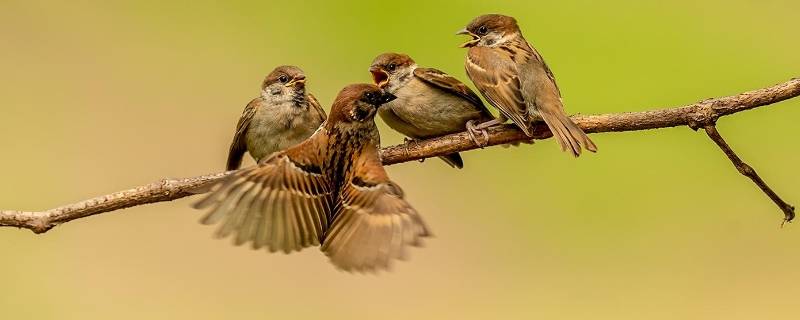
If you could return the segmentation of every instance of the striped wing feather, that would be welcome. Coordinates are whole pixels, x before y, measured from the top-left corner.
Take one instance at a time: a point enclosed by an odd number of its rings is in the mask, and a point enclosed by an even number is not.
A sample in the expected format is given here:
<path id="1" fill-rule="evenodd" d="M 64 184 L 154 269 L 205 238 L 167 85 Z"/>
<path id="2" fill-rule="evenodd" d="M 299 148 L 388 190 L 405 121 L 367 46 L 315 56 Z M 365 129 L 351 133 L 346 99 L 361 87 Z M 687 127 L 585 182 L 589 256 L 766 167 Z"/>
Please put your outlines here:
<path id="1" fill-rule="evenodd" d="M 282 152 L 276 154 L 254 167 L 240 170 L 222 181 L 213 191 L 194 205 L 199 209 L 209 209 L 209 213 L 200 221 L 204 224 L 221 224 L 216 234 L 219 238 L 234 235 L 235 244 L 239 245 L 250 242 L 255 250 L 265 247 L 271 252 L 282 251 L 287 253 L 300 250 L 306 247 L 319 245 L 327 228 L 333 205 L 333 188 L 314 161 L 301 155 L 290 156 L 292 153 Z"/>
<path id="2" fill-rule="evenodd" d="M 334 211 L 334 218 L 330 230 L 326 235 L 322 248 L 333 264 L 339 268 L 348 271 L 372 271 L 389 268 L 393 259 L 404 259 L 408 246 L 422 246 L 422 238 L 430 235 L 428 229 L 417 212 L 405 199 L 401 188 L 390 180 L 381 164 L 374 146 L 369 145 L 356 161 L 355 169 L 350 173 L 341 193 L 341 198 Z"/>

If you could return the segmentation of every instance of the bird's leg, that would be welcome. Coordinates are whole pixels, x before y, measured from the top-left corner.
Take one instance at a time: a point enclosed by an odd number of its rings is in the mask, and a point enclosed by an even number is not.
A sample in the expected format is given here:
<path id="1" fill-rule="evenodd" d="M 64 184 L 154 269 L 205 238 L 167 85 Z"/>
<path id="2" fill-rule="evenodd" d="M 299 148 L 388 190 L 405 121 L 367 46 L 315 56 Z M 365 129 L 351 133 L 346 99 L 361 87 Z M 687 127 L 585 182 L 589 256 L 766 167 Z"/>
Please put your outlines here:
<path id="1" fill-rule="evenodd" d="M 488 144 L 489 140 L 489 136 L 487 131 L 485 128 L 479 129 L 480 124 L 475 126 L 475 120 L 469 120 L 466 124 L 466 128 L 469 135 L 472 140 L 478 147 L 483 148 Z M 484 142 L 479 141 L 479 140 L 476 136 L 477 133 L 481 133 L 484 139 Z"/>
<path id="2" fill-rule="evenodd" d="M 505 116 L 501 115 L 499 117 L 479 124 L 475 125 L 473 120 L 468 121 L 467 128 L 471 138 L 479 147 L 483 148 L 488 143 L 489 139 L 488 131 L 486 129 L 493 126 L 498 125 L 505 123 L 508 120 Z M 486 141 L 485 143 L 481 143 L 476 139 L 475 134 L 480 131 Z"/>
<path id="3" fill-rule="evenodd" d="M 502 124 L 506 122 L 507 120 L 505 117 L 501 116 L 492 120 L 481 123 L 476 126 L 475 129 L 480 130 L 482 130 L 493 126 Z"/>

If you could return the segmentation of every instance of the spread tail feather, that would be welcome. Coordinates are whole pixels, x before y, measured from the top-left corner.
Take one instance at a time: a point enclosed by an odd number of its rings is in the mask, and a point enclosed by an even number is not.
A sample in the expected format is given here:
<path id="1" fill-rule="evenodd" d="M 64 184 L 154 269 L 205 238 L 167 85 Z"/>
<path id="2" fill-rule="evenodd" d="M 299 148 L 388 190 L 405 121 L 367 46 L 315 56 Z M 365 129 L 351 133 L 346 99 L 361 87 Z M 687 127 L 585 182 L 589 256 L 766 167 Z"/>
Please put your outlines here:
<path id="1" fill-rule="evenodd" d="M 597 147 L 591 140 L 571 119 L 561 112 L 541 112 L 540 115 L 551 131 L 554 137 L 561 146 L 562 151 L 570 151 L 576 158 L 580 155 L 583 148 L 592 152 L 597 152 Z"/>

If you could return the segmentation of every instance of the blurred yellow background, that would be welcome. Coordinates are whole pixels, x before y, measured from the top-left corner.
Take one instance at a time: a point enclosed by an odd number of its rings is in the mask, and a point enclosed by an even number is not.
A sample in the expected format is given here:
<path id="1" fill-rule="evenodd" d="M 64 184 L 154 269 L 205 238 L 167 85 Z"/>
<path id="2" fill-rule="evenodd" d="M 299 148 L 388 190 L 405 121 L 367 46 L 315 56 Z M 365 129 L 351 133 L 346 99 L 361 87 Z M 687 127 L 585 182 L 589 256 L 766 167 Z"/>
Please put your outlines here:
<path id="1" fill-rule="evenodd" d="M 435 160 L 391 166 L 389 170 L 437 236 L 388 273 L 356 276 L 335 270 L 317 249 L 291 255 L 259 253 L 212 238 L 213 229 L 196 223 L 202 213 L 189 208 L 190 199 L 133 208 L 71 222 L 42 235 L 10 228 L 0 229 L 1 274 L 0 319 L 223 319 L 235 318 L 415 319 L 796 319 L 800 282 L 799 225 L 779 229 L 781 213 L 750 181 L 739 175 L 719 149 L 702 133 L 684 127 L 652 131 L 592 135 L 601 152 L 574 160 L 549 140 L 518 148 L 492 148 L 464 153 L 466 169 L 456 171 Z M 277 64 L 295 64 L 307 71 L 309 89 L 328 107 L 337 91 L 347 83 L 371 81 L 366 69 L 374 56 L 385 51 L 407 52 L 422 66 L 437 67 L 464 80 L 462 38 L 452 35 L 478 14 L 496 12 L 516 16 L 526 37 L 541 51 L 556 74 L 569 113 L 623 112 L 679 105 L 772 85 L 799 76 L 798 1 L 531 1 L 438 3 L 433 1 L 361 2 L 252 1 L 239 3 L 138 1 L 4 1 L 0 5 L 0 209 L 41 210 L 169 177 L 186 177 L 222 170 L 235 124 L 246 102 L 258 95 L 261 79 Z M 800 98 L 722 119 L 718 128 L 734 147 L 789 202 L 800 205 L 798 132 Z M 385 144 L 398 144 L 403 138 L 380 123 Z"/>

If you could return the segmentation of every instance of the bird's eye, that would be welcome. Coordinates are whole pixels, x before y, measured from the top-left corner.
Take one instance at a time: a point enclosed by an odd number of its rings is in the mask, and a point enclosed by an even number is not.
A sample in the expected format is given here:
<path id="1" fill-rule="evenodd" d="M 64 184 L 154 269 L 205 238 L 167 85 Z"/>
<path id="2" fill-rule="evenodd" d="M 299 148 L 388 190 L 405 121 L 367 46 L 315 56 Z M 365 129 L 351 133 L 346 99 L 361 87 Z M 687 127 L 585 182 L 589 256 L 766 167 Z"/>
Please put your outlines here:
<path id="1" fill-rule="evenodd" d="M 366 100 L 369 101 L 374 101 L 375 99 L 375 94 L 372 92 L 367 92 L 365 95 Z"/>
<path id="2" fill-rule="evenodd" d="M 394 71 L 396 68 L 397 67 L 395 63 L 391 63 L 387 66 L 387 70 L 390 71 Z"/>
<path id="3" fill-rule="evenodd" d="M 286 83 L 290 80 L 289 79 L 286 75 L 282 75 L 277 79 L 282 83 Z"/>
<path id="4" fill-rule="evenodd" d="M 488 28 L 484 25 L 478 28 L 478 34 L 480 35 L 484 35 L 488 32 Z"/>

